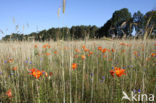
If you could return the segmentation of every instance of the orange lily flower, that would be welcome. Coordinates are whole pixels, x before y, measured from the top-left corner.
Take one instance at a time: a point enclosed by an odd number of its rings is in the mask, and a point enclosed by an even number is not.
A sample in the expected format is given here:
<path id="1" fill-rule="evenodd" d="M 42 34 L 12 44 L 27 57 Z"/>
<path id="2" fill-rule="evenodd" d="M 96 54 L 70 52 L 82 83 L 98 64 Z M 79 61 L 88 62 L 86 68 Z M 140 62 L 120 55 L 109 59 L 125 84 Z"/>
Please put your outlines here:
<path id="1" fill-rule="evenodd" d="M 57 54 L 57 51 L 54 51 L 54 54 Z"/>
<path id="2" fill-rule="evenodd" d="M 10 88 L 6 93 L 6 95 L 10 98 L 12 98 L 12 93 Z"/>
<path id="3" fill-rule="evenodd" d="M 115 52 L 115 50 L 113 49 L 110 50 L 113 52 Z"/>
<path id="4" fill-rule="evenodd" d="M 51 76 L 54 74 L 51 72 L 48 74 Z"/>
<path id="5" fill-rule="evenodd" d="M 90 50 L 86 48 L 85 47 L 84 51 L 87 52 Z"/>
<path id="6" fill-rule="evenodd" d="M 72 68 L 74 71 L 77 67 L 77 64 L 75 63 L 72 64 Z"/>
<path id="7" fill-rule="evenodd" d="M 121 76 L 126 74 L 124 72 L 126 71 L 123 69 L 118 68 L 114 70 L 116 71 L 115 72 L 118 77 L 119 77 Z"/>
<path id="8" fill-rule="evenodd" d="M 13 70 L 16 71 L 17 69 L 17 67 L 13 67 Z"/>
<path id="9" fill-rule="evenodd" d="M 114 77 L 114 73 L 116 73 L 112 70 L 110 70 L 110 74 Z"/>
<path id="10" fill-rule="evenodd" d="M 81 58 L 84 60 L 85 59 L 85 55 L 81 55 Z"/>
<path id="11" fill-rule="evenodd" d="M 81 47 L 84 49 L 87 47 L 84 45 Z"/>
<path id="12" fill-rule="evenodd" d="M 80 51 L 81 50 L 75 49 L 75 52 L 79 53 Z"/>
<path id="13" fill-rule="evenodd" d="M 94 53 L 92 52 L 91 50 L 89 53 L 90 55 Z"/>
<path id="14" fill-rule="evenodd" d="M 33 68 L 28 71 L 30 71 L 32 72 L 28 74 L 33 75 L 37 80 L 42 74 L 42 72 L 41 71 L 36 69 L 37 68 Z"/>
<path id="15" fill-rule="evenodd" d="M 102 47 L 100 46 L 99 45 L 98 50 L 102 51 Z"/>
<path id="16" fill-rule="evenodd" d="M 151 56 L 154 57 L 156 56 L 156 53 L 151 53 Z"/>
<path id="17" fill-rule="evenodd" d="M 114 73 L 115 74 L 119 77 L 123 75 L 127 75 L 125 73 L 125 69 L 121 69 L 117 67 L 116 66 L 114 70 L 110 70 L 111 75 L 114 77 Z"/>
<path id="18" fill-rule="evenodd" d="M 50 48 L 50 45 L 46 44 L 45 44 L 41 47 L 44 48 Z"/>
<path id="19" fill-rule="evenodd" d="M 46 56 L 49 56 L 50 54 L 51 53 L 46 53 Z"/>
<path id="20" fill-rule="evenodd" d="M 13 59 L 9 59 L 8 62 L 11 63 L 15 60 Z"/>
<path id="21" fill-rule="evenodd" d="M 102 50 L 102 53 L 104 53 L 108 50 L 106 48 Z"/>

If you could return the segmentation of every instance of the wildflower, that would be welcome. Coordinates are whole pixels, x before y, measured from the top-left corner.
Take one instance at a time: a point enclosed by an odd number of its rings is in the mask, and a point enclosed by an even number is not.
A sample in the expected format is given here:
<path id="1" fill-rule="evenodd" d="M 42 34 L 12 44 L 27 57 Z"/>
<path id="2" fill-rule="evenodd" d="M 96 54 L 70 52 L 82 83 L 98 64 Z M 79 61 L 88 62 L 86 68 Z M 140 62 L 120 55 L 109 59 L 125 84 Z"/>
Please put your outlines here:
<path id="1" fill-rule="evenodd" d="M 105 78 L 105 76 L 102 76 L 103 81 Z"/>
<path id="2" fill-rule="evenodd" d="M 52 76 L 54 74 L 51 72 L 49 72 L 49 76 Z"/>
<path id="3" fill-rule="evenodd" d="M 128 67 L 133 68 L 133 65 L 129 65 Z"/>
<path id="4" fill-rule="evenodd" d="M 92 52 L 91 50 L 89 53 L 90 55 L 94 53 Z"/>
<path id="5" fill-rule="evenodd" d="M 57 51 L 54 51 L 54 54 L 57 54 Z"/>
<path id="6" fill-rule="evenodd" d="M 41 71 L 42 74 L 40 75 L 44 74 L 46 78 L 47 76 L 48 78 L 48 73 L 43 70 L 44 71 Z"/>
<path id="7" fill-rule="evenodd" d="M 123 75 L 125 75 L 125 69 L 121 69 L 117 67 L 116 66 L 114 70 L 110 70 L 111 75 L 114 77 L 114 73 L 115 74 L 119 77 Z"/>
<path id="8" fill-rule="evenodd" d="M 102 53 L 104 53 L 108 50 L 106 48 L 102 50 Z"/>
<path id="9" fill-rule="evenodd" d="M 43 45 L 42 48 L 46 48 L 46 45 Z"/>
<path id="10" fill-rule="evenodd" d="M 37 48 L 39 46 L 36 45 L 33 47 Z"/>
<path id="11" fill-rule="evenodd" d="M 49 46 L 48 44 L 48 48 L 51 48 L 50 44 Z"/>
<path id="12" fill-rule="evenodd" d="M 120 45 L 121 45 L 125 46 L 126 44 L 121 42 Z"/>
<path id="13" fill-rule="evenodd" d="M 85 47 L 84 51 L 87 52 L 90 50 L 86 48 Z"/>
<path id="14" fill-rule="evenodd" d="M 49 56 L 50 54 L 51 53 L 46 53 L 46 56 Z"/>
<path id="15" fill-rule="evenodd" d="M 33 72 L 33 76 L 37 78 L 38 79 L 42 74 L 42 72 L 38 70 L 35 72 Z"/>
<path id="16" fill-rule="evenodd" d="M 41 47 L 45 49 L 46 48 L 50 48 L 50 45 L 46 44 Z"/>
<path id="17" fill-rule="evenodd" d="M 102 51 L 102 47 L 100 46 L 99 45 L 98 50 Z"/>
<path id="18" fill-rule="evenodd" d="M 132 53 L 137 56 L 137 53 L 139 52 L 135 51 Z"/>
<path id="19" fill-rule="evenodd" d="M 28 60 L 26 60 L 25 63 L 28 63 Z"/>
<path id="20" fill-rule="evenodd" d="M 115 72 L 118 77 L 123 76 L 121 75 L 125 75 L 124 71 L 125 73 L 125 69 L 122 69 L 118 68 L 114 70 L 116 71 Z"/>
<path id="21" fill-rule="evenodd" d="M 87 47 L 84 45 L 81 47 L 84 49 Z"/>
<path id="22" fill-rule="evenodd" d="M 156 53 L 151 53 L 151 56 L 154 57 L 156 56 Z"/>
<path id="23" fill-rule="evenodd" d="M 15 67 L 11 68 L 15 71 L 17 70 L 17 67 Z"/>
<path id="24" fill-rule="evenodd" d="M 32 72 L 28 74 L 33 75 L 37 80 L 42 74 L 43 73 L 39 70 L 35 68 L 31 68 L 33 69 L 28 70 Z"/>
<path id="25" fill-rule="evenodd" d="M 6 93 L 6 95 L 10 98 L 12 98 L 12 93 L 10 88 Z"/>
<path id="26" fill-rule="evenodd" d="M 7 62 L 5 59 L 4 63 L 8 63 Z"/>
<path id="27" fill-rule="evenodd" d="M 113 52 L 115 52 L 115 50 L 113 49 L 110 50 Z"/>
<path id="28" fill-rule="evenodd" d="M 13 59 L 9 59 L 8 62 L 11 63 L 15 60 Z"/>
<path id="29" fill-rule="evenodd" d="M 141 92 L 140 88 L 139 90 L 138 88 L 138 92 Z"/>
<path id="30" fill-rule="evenodd" d="M 108 49 L 106 50 L 109 52 L 112 50 Z"/>
<path id="31" fill-rule="evenodd" d="M 32 73 L 36 71 L 36 68 L 33 68 L 28 70 L 32 72 L 28 74 L 32 75 Z"/>
<path id="32" fill-rule="evenodd" d="M 81 58 L 84 60 L 85 59 L 85 55 L 81 55 Z"/>
<path id="33" fill-rule="evenodd" d="M 77 64 L 75 63 L 72 64 L 72 68 L 74 71 L 77 67 Z"/>
<path id="34" fill-rule="evenodd" d="M 75 52 L 79 53 L 80 51 L 81 50 L 75 49 Z"/>
<path id="35" fill-rule="evenodd" d="M 110 74 L 114 77 L 114 73 L 116 73 L 112 70 L 110 70 Z"/>
<path id="36" fill-rule="evenodd" d="M 45 76 L 48 77 L 48 73 L 46 72 L 45 71 Z"/>

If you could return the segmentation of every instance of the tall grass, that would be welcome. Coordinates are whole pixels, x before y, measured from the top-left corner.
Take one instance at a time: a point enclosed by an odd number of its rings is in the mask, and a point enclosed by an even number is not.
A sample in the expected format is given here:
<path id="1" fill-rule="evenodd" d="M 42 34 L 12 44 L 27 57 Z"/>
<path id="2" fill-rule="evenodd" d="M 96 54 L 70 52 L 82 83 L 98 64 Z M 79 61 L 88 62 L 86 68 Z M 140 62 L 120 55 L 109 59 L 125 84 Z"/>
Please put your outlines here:
<path id="1" fill-rule="evenodd" d="M 129 95 L 131 91 L 140 89 L 141 93 L 154 94 L 156 95 L 156 57 L 151 54 L 156 52 L 156 42 L 153 40 L 148 40 L 144 41 L 140 40 L 123 40 L 105 41 L 97 40 L 95 41 L 76 41 L 66 42 L 62 41 L 58 42 L 12 42 L 0 42 L 0 47 L 0 102 L 7 103 L 7 102 L 18 103 L 112 103 L 129 102 L 127 101 L 121 101 L 122 97 L 122 91 L 126 91 Z M 117 67 L 124 68 L 127 74 L 120 77 L 113 77 L 109 72 L 113 67 Z M 31 68 L 36 68 L 40 70 L 44 70 L 48 75 L 43 74 L 37 79 L 31 75 L 29 69 L 33 69 Z M 99 46 L 106 48 L 110 50 L 103 53 L 97 49 Z M 85 52 L 81 47 L 85 45 L 88 50 L 94 53 L 89 55 L 89 51 Z M 7 97 L 6 92 L 10 89 L 12 93 L 12 97 Z M 42 46 L 47 43 L 50 45 L 50 48 L 42 48 Z M 77 68 L 73 70 L 72 67 L 72 63 L 77 63 Z M 85 59 L 81 59 L 81 55 L 85 55 Z M 75 49 L 79 49 L 81 52 L 75 52 Z M 10 59 L 13 59 L 13 62 L 9 62 Z M 13 67 L 17 67 L 17 70 L 14 70 Z M 45 55 L 45 53 L 50 53 L 50 55 Z M 37 44 L 37 48 L 33 47 Z M 115 50 L 112 53 L 112 49 Z M 50 74 L 52 71 L 52 75 Z"/>

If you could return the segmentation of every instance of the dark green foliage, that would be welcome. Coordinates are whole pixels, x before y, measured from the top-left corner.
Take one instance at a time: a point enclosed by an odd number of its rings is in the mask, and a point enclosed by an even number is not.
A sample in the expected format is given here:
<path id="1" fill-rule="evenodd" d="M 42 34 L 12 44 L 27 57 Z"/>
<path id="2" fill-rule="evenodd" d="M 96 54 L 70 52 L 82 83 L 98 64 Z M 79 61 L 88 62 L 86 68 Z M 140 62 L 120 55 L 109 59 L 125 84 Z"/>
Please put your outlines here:
<path id="1" fill-rule="evenodd" d="M 104 36 L 106 37 L 110 37 L 109 32 L 109 31 L 111 27 L 111 19 L 107 21 L 105 25 L 104 23 L 104 26 L 103 26 L 99 29 L 97 34 L 96 37 L 100 38 Z"/>
<path id="2" fill-rule="evenodd" d="M 16 40 L 21 41 L 26 40 L 30 41 L 34 40 L 39 41 L 44 41 L 55 40 L 53 41 L 60 40 L 69 40 L 80 39 L 82 40 L 99 38 L 106 37 L 128 37 L 133 35 L 131 35 L 133 28 L 135 28 L 137 35 L 142 34 L 142 37 L 147 28 L 146 24 L 147 24 L 149 19 L 151 18 L 150 22 L 148 27 L 153 29 L 152 30 L 150 36 L 151 38 L 155 37 L 156 31 L 156 11 L 151 11 L 147 12 L 144 16 L 140 11 L 135 12 L 132 17 L 131 14 L 127 8 L 123 8 L 114 12 L 112 16 L 103 26 L 99 28 L 96 26 L 83 26 L 85 25 L 77 26 L 73 26 L 70 28 L 66 27 L 58 28 L 52 28 L 48 30 L 43 30 L 37 33 L 34 32 L 30 34 L 26 35 L 15 33 L 14 33 L 11 35 L 5 35 L 7 36 L 3 37 L 3 40 Z"/>
<path id="3" fill-rule="evenodd" d="M 154 11 L 150 11 L 146 13 L 144 17 L 145 21 L 146 24 L 151 17 L 151 19 L 149 25 L 150 27 L 153 26 L 153 31 L 156 35 L 156 10 Z"/>

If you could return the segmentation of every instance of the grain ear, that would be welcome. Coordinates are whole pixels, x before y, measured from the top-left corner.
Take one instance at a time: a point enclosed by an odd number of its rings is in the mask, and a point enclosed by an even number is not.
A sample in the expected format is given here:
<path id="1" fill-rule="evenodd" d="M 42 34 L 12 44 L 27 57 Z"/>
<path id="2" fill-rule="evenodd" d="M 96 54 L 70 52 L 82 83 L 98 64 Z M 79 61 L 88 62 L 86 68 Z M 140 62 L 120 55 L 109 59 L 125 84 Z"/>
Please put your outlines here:
<path id="1" fill-rule="evenodd" d="M 65 12 L 66 0 L 63 0 L 63 13 L 65 13 Z"/>

